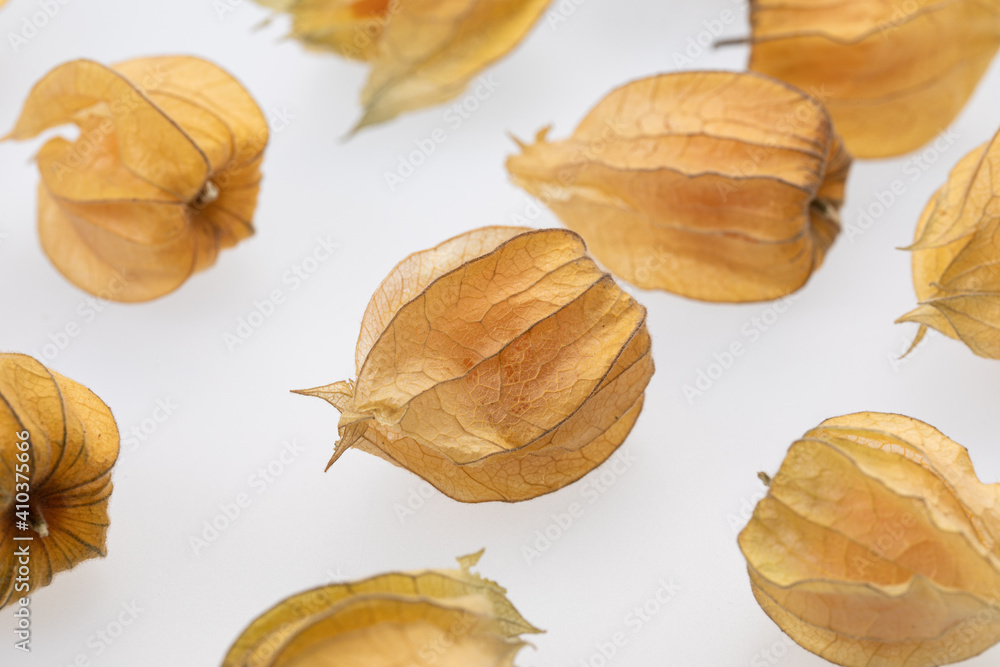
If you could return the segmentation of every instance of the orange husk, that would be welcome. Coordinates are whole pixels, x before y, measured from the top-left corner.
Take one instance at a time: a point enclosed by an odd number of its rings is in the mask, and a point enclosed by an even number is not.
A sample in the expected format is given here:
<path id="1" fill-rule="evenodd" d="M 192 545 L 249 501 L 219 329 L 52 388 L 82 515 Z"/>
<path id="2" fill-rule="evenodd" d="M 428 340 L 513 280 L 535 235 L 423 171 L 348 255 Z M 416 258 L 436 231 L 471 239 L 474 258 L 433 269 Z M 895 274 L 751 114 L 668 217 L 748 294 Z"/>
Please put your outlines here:
<path id="1" fill-rule="evenodd" d="M 520 635 L 540 632 L 522 617 L 507 599 L 505 589 L 471 571 L 483 551 L 459 559 L 461 569 L 390 573 L 347 584 L 332 584 L 292 596 L 268 610 L 247 627 L 228 652 L 222 667 L 391 667 L 414 664 L 432 664 L 447 667 L 513 667 L 514 656 L 526 645 Z"/>
<path id="2" fill-rule="evenodd" d="M 328 51 L 370 63 L 371 71 L 361 96 L 364 112 L 353 131 L 390 120 L 402 113 L 436 105 L 458 97 L 483 70 L 506 55 L 521 42 L 539 19 L 551 0 L 257 0 L 262 4 L 291 14 L 292 36 L 311 48 Z"/>
<path id="3" fill-rule="evenodd" d="M 54 574 L 72 568 L 85 559 L 106 556 L 106 536 L 109 524 L 108 504 L 112 490 L 111 472 L 119 453 L 119 433 L 110 409 L 87 388 L 47 368 L 33 358 L 18 354 L 0 354 L 0 533 L 0 607 L 11 604 L 50 584 Z"/>
<path id="4" fill-rule="evenodd" d="M 911 246 L 913 281 L 919 305 L 896 322 L 913 322 L 921 325 L 913 345 L 919 344 L 929 327 L 963 342 L 978 356 L 1000 359 L 1000 207 L 1000 132 L 992 140 L 969 153 L 953 169 L 946 184 L 935 193 L 925 208 L 917 226 L 914 242 Z"/>
<path id="5" fill-rule="evenodd" d="M 818 3 L 811 0 L 751 0 L 752 33 L 749 68 L 781 79 L 814 93 L 828 108 L 849 151 L 860 159 L 896 156 L 918 149 L 944 130 L 964 107 L 1000 47 L 1000 2 L 972 0 L 850 0 L 836 3 Z"/>
<path id="6" fill-rule="evenodd" d="M 654 370 L 644 309 L 588 257 L 582 238 L 564 229 L 536 230 L 514 227 L 488 227 L 469 232 L 404 260 L 391 272 L 373 296 L 364 317 L 356 351 L 357 379 L 298 392 L 324 399 L 341 411 L 339 438 L 331 464 L 350 448 L 360 449 L 416 473 L 450 497 L 466 502 L 525 500 L 554 491 L 582 477 L 610 456 L 627 436 L 642 408 L 644 390 Z"/>
<path id="7" fill-rule="evenodd" d="M 1000 485 L 980 483 L 965 449 L 925 423 L 901 415 L 860 413 L 827 420 L 794 443 L 738 541 L 748 564 L 753 593 L 763 609 L 796 643 L 834 663 L 848 667 L 927 667 L 958 662 L 977 655 L 1000 639 Z"/>
<path id="8" fill-rule="evenodd" d="M 686 72 L 656 76 L 629 83 L 606 96 L 565 140 L 549 141 L 547 127 L 506 164 L 514 182 L 547 204 L 566 226 L 583 235 L 595 257 L 616 275 L 642 288 L 666 290 L 695 299 L 722 302 L 763 301 L 785 296 L 800 288 L 820 265 L 841 228 L 839 213 L 850 162 L 821 103 L 804 93 L 774 79 L 756 74 L 724 72 Z"/>
<path id="9" fill-rule="evenodd" d="M 261 176 L 260 165 L 268 138 L 267 123 L 253 99 L 232 76 L 210 63 L 190 56 L 139 58 L 110 67 L 88 60 L 76 60 L 56 67 L 34 86 L 8 139 L 28 140 L 51 128 L 74 123 L 81 132 L 73 142 L 58 136 L 47 141 L 36 156 L 41 178 L 38 188 L 38 224 L 42 247 L 60 272 L 81 289 L 106 299 L 126 302 L 149 301 L 174 291 L 194 273 L 213 265 L 219 252 L 254 234 L 253 218 Z"/>

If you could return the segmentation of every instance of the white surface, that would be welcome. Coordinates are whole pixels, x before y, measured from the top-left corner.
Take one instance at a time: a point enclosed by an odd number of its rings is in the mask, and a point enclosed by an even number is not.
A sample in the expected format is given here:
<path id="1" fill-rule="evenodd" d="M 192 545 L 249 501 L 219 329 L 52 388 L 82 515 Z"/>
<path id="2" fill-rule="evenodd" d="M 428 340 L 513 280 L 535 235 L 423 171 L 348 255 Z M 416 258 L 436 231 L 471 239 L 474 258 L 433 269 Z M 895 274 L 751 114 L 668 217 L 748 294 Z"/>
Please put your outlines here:
<path id="1" fill-rule="evenodd" d="M 287 392 L 351 377 L 358 324 L 372 291 L 387 271 L 405 255 L 477 226 L 508 223 L 532 201 L 508 182 L 502 161 L 514 148 L 507 131 L 526 138 L 548 122 L 564 137 L 601 96 L 627 80 L 676 68 L 673 55 L 728 8 L 736 13 L 724 34 L 745 35 L 745 6 L 730 1 L 585 0 L 565 22 L 540 24 L 521 48 L 490 71 L 501 87 L 457 129 L 444 120 L 445 107 L 414 114 L 340 142 L 356 117 L 365 67 L 283 42 L 285 20 L 254 31 L 267 13 L 247 0 L 220 19 L 210 0 L 72 0 L 16 54 L 7 35 L 38 9 L 37 0 L 13 0 L 0 11 L 0 130 L 10 127 L 31 84 L 62 61 L 85 56 L 109 63 L 143 55 L 189 53 L 209 58 L 238 76 L 268 113 L 294 116 L 267 149 L 255 238 L 223 254 L 218 264 L 167 297 L 147 305 L 108 305 L 88 322 L 84 295 L 61 277 L 41 253 L 34 226 L 37 170 L 28 160 L 41 143 L 0 145 L 0 349 L 40 355 L 49 337 L 75 321 L 82 332 L 47 365 L 89 386 L 112 407 L 124 432 L 153 417 L 157 399 L 178 405 L 144 442 L 126 442 L 114 477 L 108 559 L 85 562 L 33 596 L 34 652 L 27 658 L 12 649 L 10 608 L 0 612 L 0 664 L 102 666 L 212 666 L 251 619 L 285 596 L 333 579 L 357 578 L 389 570 L 450 566 L 457 555 L 487 547 L 479 570 L 510 588 L 510 597 L 530 621 L 548 630 L 518 661 L 526 667 L 601 665 L 597 646 L 622 631 L 628 640 L 608 664 L 618 666 L 819 666 L 827 663 L 790 644 L 753 601 L 735 537 L 762 488 L 754 473 L 775 470 L 792 440 L 824 418 L 858 410 L 896 411 L 926 420 L 968 447 L 984 482 L 1000 476 L 998 366 L 936 335 L 895 367 L 915 328 L 891 323 L 914 305 L 907 254 L 894 249 L 908 242 L 920 210 L 957 160 L 997 130 L 1000 71 L 995 65 L 955 125 L 957 141 L 914 182 L 904 168 L 908 158 L 855 164 L 843 219 L 850 225 L 894 179 L 904 179 L 907 192 L 854 243 L 842 234 L 821 271 L 757 341 L 743 333 L 769 306 L 712 306 L 661 293 L 634 292 L 648 308 L 657 372 L 649 387 L 645 411 L 624 447 L 637 462 L 616 478 L 607 466 L 558 493 L 522 504 L 465 506 L 435 494 L 402 522 L 397 510 L 422 488 L 419 478 L 355 451 L 324 475 L 338 416 L 332 406 Z M 390 193 L 382 174 L 439 126 L 449 138 L 401 187 Z M 692 406 L 681 389 L 735 340 L 748 351 Z M 230 352 L 222 338 L 275 288 L 288 298 L 245 344 Z M 188 539 L 242 492 L 252 504 L 197 557 Z M 584 512 L 542 555 L 528 564 L 521 550 L 575 502 Z M 328 234 L 341 248 L 297 289 L 282 278 Z M 642 624 L 627 615 L 657 594 L 661 579 L 680 587 L 668 604 Z M 279 457 L 285 439 L 305 448 L 269 485 L 252 476 Z M 746 49 L 733 48 L 696 57 L 696 67 L 740 69 Z M 109 647 L 97 638 L 132 600 L 143 610 Z M 1000 648 L 967 664 L 995 665 Z M 616 480 L 602 495 L 592 484 L 602 476 Z M 556 226 L 556 218 L 543 209 L 536 226 Z"/>

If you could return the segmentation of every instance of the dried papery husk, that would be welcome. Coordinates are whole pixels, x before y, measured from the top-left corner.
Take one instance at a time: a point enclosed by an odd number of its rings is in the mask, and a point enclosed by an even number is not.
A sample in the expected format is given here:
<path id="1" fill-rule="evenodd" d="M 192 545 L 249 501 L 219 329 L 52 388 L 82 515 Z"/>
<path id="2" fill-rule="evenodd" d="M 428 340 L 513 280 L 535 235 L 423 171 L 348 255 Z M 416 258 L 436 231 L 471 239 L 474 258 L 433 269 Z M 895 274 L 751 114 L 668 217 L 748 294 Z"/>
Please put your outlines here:
<path id="1" fill-rule="evenodd" d="M 390 573 L 351 583 L 326 585 L 288 598 L 253 621 L 230 649 L 221 667 L 395 667 L 399 665 L 433 664 L 445 667 L 511 667 L 515 656 L 525 644 L 520 635 L 541 632 L 526 621 L 507 599 L 505 588 L 470 571 L 481 557 L 481 552 L 458 559 L 462 569 Z"/>
<path id="2" fill-rule="evenodd" d="M 981 653 L 1000 639 L 1000 485 L 980 483 L 966 450 L 927 424 L 905 416 L 865 412 L 827 420 L 794 443 L 738 541 L 748 565 L 754 595 L 764 610 L 796 643 L 836 664 L 851 667 L 921 667 L 954 663 Z"/>
<path id="3" fill-rule="evenodd" d="M 87 388 L 51 370 L 26 355 L 0 353 L 0 608 L 9 604 L 51 582 L 54 574 L 74 567 L 83 560 L 106 556 L 106 535 L 109 523 L 108 504 L 112 489 L 111 472 L 119 452 L 119 432 L 109 408 Z M 21 492 L 28 495 L 27 510 L 18 507 L 18 496 Z M 28 546 L 27 565 L 16 551 Z M 28 576 L 18 569 L 26 564 Z M 27 450 L 17 446 L 27 441 Z"/>
<path id="4" fill-rule="evenodd" d="M 828 108 L 849 151 L 858 158 L 878 158 L 904 154 L 923 146 L 948 127 L 967 102 L 1000 46 L 1000 4 L 992 0 L 850 0 L 836 3 L 818 3 L 812 0 L 751 0 L 752 41 L 749 68 L 776 77 L 814 93 Z"/>
<path id="5" fill-rule="evenodd" d="M 257 0 L 266 6 L 289 12 L 292 17 L 292 36 L 312 48 L 326 50 L 371 63 L 371 72 L 360 97 L 365 112 L 353 131 L 392 119 L 402 113 L 439 104 L 457 97 L 488 67 L 515 48 L 540 18 L 551 0 Z M 494 85 L 483 87 L 482 95 L 492 94 Z"/>
<path id="6" fill-rule="evenodd" d="M 339 439 L 331 464 L 352 446 L 412 471 L 452 498 L 466 502 L 526 500 L 559 489 L 581 477 L 609 457 L 628 435 L 642 407 L 644 390 L 654 370 L 644 309 L 589 258 L 581 237 L 564 229 L 534 230 L 516 227 L 488 227 L 469 232 L 404 260 L 390 273 L 373 296 L 364 317 L 356 351 L 357 380 L 298 392 L 323 398 L 340 410 Z"/>
<path id="7" fill-rule="evenodd" d="M 391 0 L 255 0 L 258 4 L 291 15 L 291 30 L 289 36 L 312 50 L 332 52 L 348 58 L 366 61 L 375 59 L 378 45 L 383 29 L 408 2 L 396 0 L 394 7 L 396 11 L 390 11 Z"/>
<path id="8" fill-rule="evenodd" d="M 839 213 L 851 160 L 845 152 L 822 105 L 808 95 L 774 79 L 756 74 L 724 72 L 686 72 L 661 75 L 629 83 L 606 96 L 566 140 L 548 141 L 548 127 L 539 132 L 533 145 L 520 144 L 523 153 L 509 158 L 506 165 L 515 182 L 548 205 L 565 225 L 583 235 L 595 257 L 621 278 L 642 288 L 661 289 L 705 301 L 737 302 L 771 300 L 798 290 L 819 266 L 841 228 Z"/>
<path id="9" fill-rule="evenodd" d="M 108 67 L 90 60 L 75 60 L 56 67 L 34 86 L 8 139 L 26 140 L 54 127 L 75 123 L 81 132 L 73 142 L 58 136 L 46 142 L 36 156 L 41 176 L 38 192 L 38 226 L 43 249 L 60 272 L 81 289 L 105 299 L 126 302 L 148 301 L 174 291 L 192 274 L 213 265 L 219 252 L 252 235 L 263 153 L 269 137 L 263 113 L 237 80 L 215 65 L 191 56 L 139 58 Z"/>
<path id="10" fill-rule="evenodd" d="M 947 183 L 935 193 L 925 208 L 917 226 L 912 259 L 913 281 L 919 305 L 896 322 L 917 322 L 920 326 L 914 345 L 922 340 L 929 327 L 948 336 L 963 341 L 976 355 L 1000 360 L 1000 193 L 1000 132 L 992 140 L 963 157 L 951 172 Z"/>

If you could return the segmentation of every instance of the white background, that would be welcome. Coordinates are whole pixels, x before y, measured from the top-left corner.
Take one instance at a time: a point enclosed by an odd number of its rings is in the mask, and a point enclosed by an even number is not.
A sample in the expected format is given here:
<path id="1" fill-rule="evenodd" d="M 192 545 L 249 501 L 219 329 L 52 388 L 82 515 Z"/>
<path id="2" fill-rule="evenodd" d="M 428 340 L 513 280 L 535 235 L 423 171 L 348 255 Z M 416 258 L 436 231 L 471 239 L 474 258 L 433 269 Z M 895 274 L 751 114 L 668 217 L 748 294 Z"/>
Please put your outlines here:
<path id="1" fill-rule="evenodd" d="M 71 322 L 81 333 L 46 364 L 93 389 L 111 406 L 123 431 L 151 426 L 157 399 L 178 406 L 144 441 L 127 441 L 115 471 L 108 558 L 85 562 L 33 596 L 33 651 L 28 658 L 13 650 L 11 609 L 0 611 L 0 665 L 64 666 L 78 659 L 104 667 L 212 666 L 250 620 L 286 595 L 336 579 L 360 578 L 388 570 L 451 566 L 455 556 L 487 547 L 479 571 L 508 587 L 511 599 L 531 622 L 548 630 L 518 660 L 525 667 L 600 665 L 596 646 L 623 631 L 628 641 L 607 664 L 618 666 L 812 666 L 828 664 L 789 643 L 753 601 L 735 536 L 762 489 L 755 472 L 776 470 L 791 441 L 824 418 L 859 410 L 894 411 L 922 418 L 968 447 L 983 481 L 1000 477 L 998 366 L 948 339 L 932 335 L 912 356 L 897 364 L 916 327 L 892 322 L 914 305 L 906 246 L 925 202 L 960 156 L 992 136 L 1000 122 L 1000 68 L 994 66 L 954 127 L 958 139 L 912 181 L 903 159 L 855 164 L 843 215 L 848 226 L 897 178 L 907 189 L 861 236 L 839 238 L 825 265 L 775 322 L 765 305 L 705 305 L 663 293 L 632 291 L 648 308 L 657 372 L 648 388 L 645 411 L 624 447 L 637 462 L 617 478 L 605 467 L 562 491 L 522 504 L 461 505 L 434 492 L 411 516 L 398 511 L 423 488 L 419 479 L 360 452 L 350 452 L 325 475 L 338 416 L 332 406 L 288 391 L 350 378 L 360 319 L 372 291 L 391 267 L 407 254 L 477 226 L 507 223 L 530 209 L 531 199 L 508 182 L 503 159 L 515 148 L 507 132 L 526 138 L 548 122 L 560 138 L 610 89 L 634 78 L 677 69 L 674 56 L 725 10 L 735 12 L 725 36 L 746 35 L 746 7 L 730 0 L 585 0 L 565 22 L 540 24 L 518 50 L 491 70 L 500 87 L 460 128 L 447 124 L 439 107 L 342 139 L 357 117 L 365 67 L 285 41 L 286 20 L 255 30 L 268 13 L 247 0 L 221 18 L 210 0 L 64 0 L 56 16 L 15 53 L 8 36 L 39 8 L 36 0 L 11 0 L 0 12 L 0 130 L 10 128 L 31 85 L 56 64 L 82 56 L 109 63 L 144 55 L 187 53 L 209 58 L 238 76 L 267 113 L 293 116 L 267 149 L 255 237 L 222 255 L 217 265 L 163 299 L 144 305 L 110 305 L 88 322 L 85 295 L 61 277 L 40 250 L 35 229 L 36 142 L 0 146 L 0 349 L 38 355 Z M 448 140 L 393 193 L 383 174 L 439 127 Z M 275 288 L 287 298 L 246 343 L 230 351 L 222 338 Z M 692 405 L 681 390 L 736 340 L 748 350 Z M 189 540 L 242 492 L 252 502 L 230 526 L 196 556 Z M 341 248 L 297 289 L 282 278 L 328 236 Z M 575 502 L 584 512 L 530 563 L 524 550 Z M 633 608 L 655 598 L 662 580 L 680 587 L 673 599 L 639 626 L 626 620 Z M 250 478 L 278 458 L 287 439 L 305 448 L 265 489 Z M 694 67 L 741 69 L 746 48 L 694 53 Z M 143 611 L 109 647 L 97 638 L 133 600 Z M 761 316 L 773 323 L 754 341 L 746 333 Z M 996 665 L 1000 648 L 968 665 Z M 592 491 L 601 474 L 614 482 L 602 495 Z M 543 209 L 535 226 L 559 224 Z"/>

